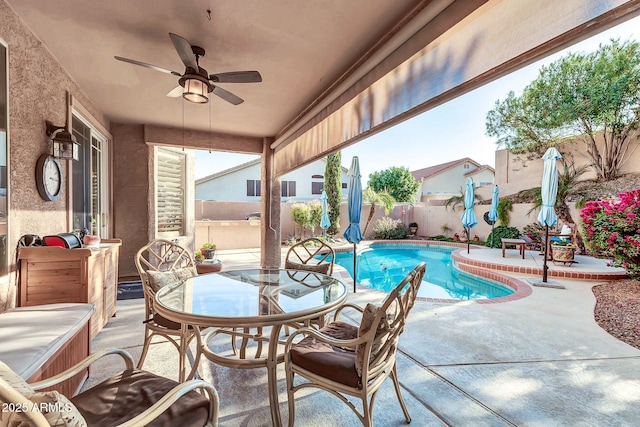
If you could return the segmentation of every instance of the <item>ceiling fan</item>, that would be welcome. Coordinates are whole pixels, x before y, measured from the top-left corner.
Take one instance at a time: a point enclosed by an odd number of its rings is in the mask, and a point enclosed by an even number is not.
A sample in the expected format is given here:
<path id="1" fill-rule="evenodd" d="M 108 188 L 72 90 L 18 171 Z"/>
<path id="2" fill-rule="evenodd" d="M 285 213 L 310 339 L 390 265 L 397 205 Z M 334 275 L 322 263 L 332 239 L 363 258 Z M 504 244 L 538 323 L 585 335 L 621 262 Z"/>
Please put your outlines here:
<path id="1" fill-rule="evenodd" d="M 241 104 L 244 100 L 232 93 L 216 85 L 216 83 L 254 83 L 263 81 L 259 71 L 237 71 L 213 74 L 209 75 L 205 69 L 199 66 L 199 58 L 205 55 L 204 47 L 192 46 L 188 40 L 176 34 L 168 33 L 174 46 L 186 68 L 183 74 L 178 72 L 154 65 L 118 56 L 113 56 L 117 60 L 141 66 L 179 77 L 179 86 L 168 92 L 166 96 L 173 97 L 183 96 L 186 100 L 196 103 L 205 103 L 209 101 L 207 94 L 212 93 L 234 105 Z"/>

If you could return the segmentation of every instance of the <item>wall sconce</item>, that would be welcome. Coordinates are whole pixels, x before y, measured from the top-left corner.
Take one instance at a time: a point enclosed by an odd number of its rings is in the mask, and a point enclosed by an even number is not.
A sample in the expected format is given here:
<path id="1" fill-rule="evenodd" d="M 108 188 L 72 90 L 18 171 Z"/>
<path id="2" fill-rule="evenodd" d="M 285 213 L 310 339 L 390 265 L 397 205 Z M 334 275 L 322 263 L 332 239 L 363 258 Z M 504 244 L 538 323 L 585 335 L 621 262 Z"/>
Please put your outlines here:
<path id="1" fill-rule="evenodd" d="M 50 154 L 54 157 L 69 160 L 79 160 L 79 145 L 76 141 L 75 137 L 64 127 L 59 127 L 48 121 L 46 121 L 46 131 L 52 143 Z"/>

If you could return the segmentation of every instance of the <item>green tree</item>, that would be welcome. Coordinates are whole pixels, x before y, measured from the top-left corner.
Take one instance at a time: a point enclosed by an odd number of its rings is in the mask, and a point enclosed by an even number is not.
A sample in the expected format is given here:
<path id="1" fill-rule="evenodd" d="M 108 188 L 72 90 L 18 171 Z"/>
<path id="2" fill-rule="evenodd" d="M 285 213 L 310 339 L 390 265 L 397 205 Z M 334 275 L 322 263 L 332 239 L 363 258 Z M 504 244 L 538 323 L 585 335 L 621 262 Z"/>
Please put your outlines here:
<path id="1" fill-rule="evenodd" d="M 497 208 L 498 218 L 497 218 L 501 225 L 508 226 L 510 221 L 510 214 L 513 210 L 512 200 L 508 199 L 499 200 Z"/>
<path id="2" fill-rule="evenodd" d="M 498 138 L 497 143 L 506 146 L 511 152 L 539 158 L 547 148 L 573 137 L 585 144 L 585 151 L 599 179 L 612 180 L 619 176 L 622 165 L 640 142 L 635 136 L 640 118 L 640 43 L 633 41 L 612 40 L 608 45 L 600 45 L 597 51 L 589 53 L 571 53 L 547 66 L 541 68 L 538 77 L 527 86 L 519 98 L 511 91 L 504 101 L 496 101 L 494 109 L 487 113 L 486 130 L 488 135 Z M 605 142 L 600 148 L 596 143 L 596 135 L 602 133 Z"/>
<path id="3" fill-rule="evenodd" d="M 382 171 L 372 173 L 369 178 L 368 186 L 377 192 L 386 192 L 394 198 L 396 202 L 415 202 L 416 194 L 420 184 L 406 167 L 391 167 Z"/>
<path id="4" fill-rule="evenodd" d="M 331 223 L 330 226 L 327 230 L 327 234 L 332 235 L 332 236 L 340 233 L 340 205 L 342 197 L 341 174 L 341 152 L 338 151 L 327 156 L 327 162 L 325 170 L 325 175 L 324 188 L 327 195 L 327 212 Z"/>
<path id="5" fill-rule="evenodd" d="M 368 218 L 363 231 L 362 230 L 362 234 L 365 235 L 368 227 L 375 213 L 376 204 L 380 206 L 384 209 L 385 215 L 388 215 L 391 209 L 393 209 L 395 203 L 395 199 L 388 193 L 384 191 L 378 192 L 374 190 L 369 186 L 363 193 L 363 201 L 371 205 Z"/>

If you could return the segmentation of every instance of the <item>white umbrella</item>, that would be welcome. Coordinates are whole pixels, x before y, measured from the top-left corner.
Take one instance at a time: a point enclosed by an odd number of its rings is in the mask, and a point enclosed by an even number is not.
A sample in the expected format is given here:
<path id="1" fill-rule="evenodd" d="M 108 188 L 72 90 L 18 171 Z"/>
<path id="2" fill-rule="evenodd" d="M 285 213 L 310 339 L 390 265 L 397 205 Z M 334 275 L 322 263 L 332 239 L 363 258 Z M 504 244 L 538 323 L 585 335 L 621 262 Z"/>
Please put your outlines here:
<path id="1" fill-rule="evenodd" d="M 543 282 L 547 283 L 547 272 L 548 268 L 547 264 L 548 252 L 549 226 L 554 226 L 557 221 L 557 216 L 555 212 L 555 207 L 558 185 L 558 178 L 557 161 L 563 157 L 555 147 L 551 147 L 545 153 L 542 158 L 544 161 L 544 167 L 541 188 L 542 206 L 538 216 L 538 220 L 541 225 L 545 226 L 545 241 L 543 271 Z"/>

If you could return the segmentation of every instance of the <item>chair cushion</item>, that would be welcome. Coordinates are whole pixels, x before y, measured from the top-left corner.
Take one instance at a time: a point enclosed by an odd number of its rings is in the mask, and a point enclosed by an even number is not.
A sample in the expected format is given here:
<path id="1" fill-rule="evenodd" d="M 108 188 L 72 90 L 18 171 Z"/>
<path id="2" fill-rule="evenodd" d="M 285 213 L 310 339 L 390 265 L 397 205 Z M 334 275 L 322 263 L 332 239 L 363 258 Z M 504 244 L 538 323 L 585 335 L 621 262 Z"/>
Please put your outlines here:
<path id="1" fill-rule="evenodd" d="M 198 274 L 195 266 L 183 268 L 170 271 L 158 271 L 150 270 L 145 273 L 148 275 L 150 286 L 154 292 L 158 292 L 162 287 L 173 284 L 178 283 L 195 276 Z"/>
<path id="2" fill-rule="evenodd" d="M 358 337 L 362 336 L 371 330 L 376 314 L 382 308 L 379 306 L 374 304 L 368 303 L 363 312 L 361 323 L 358 330 Z M 378 324 L 371 350 L 369 360 L 372 360 L 377 354 L 383 343 L 380 341 L 380 337 L 388 330 L 383 316 Z M 355 368 L 359 376 L 362 376 L 362 372 L 364 363 L 364 351 L 367 343 L 363 343 L 358 345 L 355 352 Z"/>
<path id="3" fill-rule="evenodd" d="M 309 371 L 336 382 L 358 389 L 362 388 L 361 379 L 355 368 L 355 349 L 338 347 L 317 340 L 310 335 L 291 347 L 291 359 L 293 363 Z M 335 339 L 348 340 L 357 338 L 358 327 L 340 321 L 330 323 L 319 330 L 321 333 Z"/>
<path id="4" fill-rule="evenodd" d="M 138 415 L 155 403 L 174 387 L 179 384 L 177 382 L 142 370 L 134 369 L 125 371 L 108 379 L 100 384 L 75 396 L 71 400 L 82 414 L 87 422 L 87 426 L 114 426 L 125 422 Z M 204 426 L 207 420 L 209 404 L 208 399 L 195 391 L 191 391 L 179 399 L 168 409 L 147 426 L 159 427 L 190 426 Z"/>
<path id="5" fill-rule="evenodd" d="M 69 399 L 56 391 L 50 391 L 46 392 L 35 392 L 29 399 L 39 408 L 46 419 L 52 427 L 87 427 L 87 423 L 82 415 Z"/>
<path id="6" fill-rule="evenodd" d="M 330 264 L 326 263 L 318 264 L 315 265 L 311 264 L 305 264 L 297 263 L 286 260 L 285 263 L 285 269 L 297 270 L 301 270 L 319 273 L 324 274 L 328 274 Z"/>

